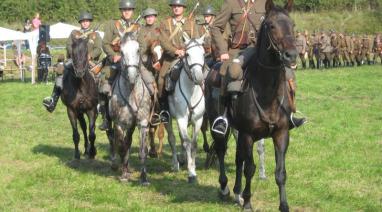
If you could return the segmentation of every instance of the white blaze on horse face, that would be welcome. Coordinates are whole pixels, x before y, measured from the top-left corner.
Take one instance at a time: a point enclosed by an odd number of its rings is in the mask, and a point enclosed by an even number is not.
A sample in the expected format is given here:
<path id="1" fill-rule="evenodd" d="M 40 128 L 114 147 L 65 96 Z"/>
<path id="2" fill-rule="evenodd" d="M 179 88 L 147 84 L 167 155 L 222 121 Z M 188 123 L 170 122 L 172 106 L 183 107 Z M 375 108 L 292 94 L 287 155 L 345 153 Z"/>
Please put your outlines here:
<path id="1" fill-rule="evenodd" d="M 131 83 L 135 83 L 134 82 L 138 74 L 139 58 L 139 43 L 135 40 L 127 40 L 126 42 L 121 45 L 121 50 L 123 54 L 123 67 L 127 67 L 128 75 L 129 78 Z"/>
<path id="2" fill-rule="evenodd" d="M 155 46 L 153 50 L 154 52 L 157 56 L 158 61 L 162 58 L 162 54 L 163 50 L 161 46 L 159 45 L 157 46 Z"/>
<path id="3" fill-rule="evenodd" d="M 194 79 L 193 79 L 195 83 L 200 84 L 201 84 L 204 79 L 203 75 L 204 55 L 204 49 L 202 45 L 203 41 L 198 39 L 196 40 L 191 40 L 190 39 L 188 43 L 186 43 L 187 49 L 187 60 L 189 65 L 192 66 L 191 72 Z M 198 65 L 193 65 L 195 64 L 200 64 Z"/>

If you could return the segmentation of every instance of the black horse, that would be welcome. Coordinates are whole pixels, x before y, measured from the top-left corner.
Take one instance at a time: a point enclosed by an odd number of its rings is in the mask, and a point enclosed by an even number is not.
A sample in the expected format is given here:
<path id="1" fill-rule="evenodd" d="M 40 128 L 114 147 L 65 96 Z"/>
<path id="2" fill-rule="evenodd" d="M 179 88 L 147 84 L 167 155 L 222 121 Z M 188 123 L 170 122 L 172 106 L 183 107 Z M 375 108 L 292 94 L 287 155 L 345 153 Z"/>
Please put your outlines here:
<path id="1" fill-rule="evenodd" d="M 89 39 L 78 36 L 73 36 L 69 39 L 73 39 L 72 50 L 70 53 L 72 60 L 72 66 L 66 68 L 63 78 L 63 89 L 61 95 L 62 101 L 67 108 L 67 112 L 73 131 L 73 140 L 75 147 L 75 151 L 74 156 L 76 159 L 80 159 L 80 154 L 78 146 L 80 138 L 77 126 L 77 119 L 79 122 L 84 135 L 85 145 L 85 155 L 92 159 L 96 156 L 96 150 L 94 143 L 96 138 L 95 129 L 95 124 L 97 116 L 97 106 L 98 100 L 96 84 L 94 78 L 89 71 L 88 46 L 87 48 L 88 40 Z M 86 122 L 83 114 L 87 114 L 89 125 L 89 135 L 88 137 Z M 89 139 L 90 141 L 90 147 L 89 144 Z"/>
<path id="2" fill-rule="evenodd" d="M 293 30 L 294 24 L 289 15 L 292 7 L 293 1 L 289 0 L 284 8 L 275 6 L 272 0 L 266 1 L 266 16 L 261 26 L 257 42 L 255 55 L 251 58 L 245 73 L 245 80 L 243 83 L 244 92 L 238 96 L 237 100 L 231 102 L 228 111 L 228 118 L 233 127 L 239 131 L 236 153 L 236 177 L 234 189 L 235 197 L 236 201 L 244 201 L 244 209 L 253 209 L 250 202 L 251 194 L 251 181 L 254 175 L 256 167 L 253 158 L 253 148 L 254 142 L 262 138 L 272 137 L 274 143 L 276 162 L 275 178 L 279 189 L 280 202 L 279 209 L 282 211 L 288 211 L 289 209 L 286 196 L 285 185 L 286 180 L 285 157 L 289 142 L 289 130 L 294 127 L 290 120 L 293 109 L 292 96 L 288 83 L 286 71 L 294 76 L 292 72 L 296 65 L 296 60 L 297 52 L 295 44 L 295 38 Z M 227 137 L 216 139 L 219 135 L 212 133 L 215 141 L 214 147 L 219 159 L 220 171 L 219 181 L 221 188 L 221 196 L 225 197 L 229 195 L 229 190 L 227 186 L 228 179 L 225 173 L 224 159 L 227 146 Z M 246 179 L 245 187 L 241 195 L 242 188 L 241 181 L 243 171 Z M 221 114 L 215 113 L 209 113 L 209 119 L 212 120 Z M 209 98 L 215 98 L 220 94 L 212 94 Z M 210 105 L 211 109 L 213 110 L 216 105 Z"/>

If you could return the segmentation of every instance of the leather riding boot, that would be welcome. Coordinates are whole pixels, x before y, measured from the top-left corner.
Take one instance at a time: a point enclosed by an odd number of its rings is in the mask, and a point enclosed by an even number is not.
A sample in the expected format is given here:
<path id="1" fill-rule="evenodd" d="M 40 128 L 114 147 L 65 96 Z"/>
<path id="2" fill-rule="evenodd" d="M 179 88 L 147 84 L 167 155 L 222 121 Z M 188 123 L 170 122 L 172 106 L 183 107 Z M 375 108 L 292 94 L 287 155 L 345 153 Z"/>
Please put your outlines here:
<path id="1" fill-rule="evenodd" d="M 304 118 L 299 118 L 291 116 L 289 120 L 289 127 L 290 129 L 297 128 L 301 126 L 307 122 L 306 118 L 302 117 Z"/>
<path id="2" fill-rule="evenodd" d="M 159 114 L 160 118 L 160 122 L 163 123 L 168 123 L 170 119 L 170 113 L 168 112 L 169 108 L 167 97 L 168 96 L 162 96 L 159 100 L 160 108 L 161 110 Z"/>
<path id="3" fill-rule="evenodd" d="M 43 104 L 46 108 L 48 112 L 52 112 L 54 111 L 58 101 L 61 94 L 61 88 L 55 85 L 53 89 L 53 91 L 51 96 L 46 98 L 43 100 Z"/>
<path id="4" fill-rule="evenodd" d="M 107 130 L 109 126 L 109 122 L 107 116 L 107 100 L 104 100 L 106 98 L 108 97 L 103 97 L 102 96 L 103 100 L 101 100 L 100 101 L 100 107 L 99 109 L 101 114 L 102 120 L 102 124 L 98 127 L 100 131 L 105 131 Z"/>

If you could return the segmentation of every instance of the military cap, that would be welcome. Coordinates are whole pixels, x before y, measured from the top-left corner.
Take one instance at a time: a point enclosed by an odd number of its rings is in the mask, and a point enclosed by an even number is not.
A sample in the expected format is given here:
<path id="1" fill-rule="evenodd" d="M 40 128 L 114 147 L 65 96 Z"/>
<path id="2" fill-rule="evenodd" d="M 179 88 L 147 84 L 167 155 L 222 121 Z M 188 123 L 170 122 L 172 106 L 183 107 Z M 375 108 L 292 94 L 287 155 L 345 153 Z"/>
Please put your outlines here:
<path id="1" fill-rule="evenodd" d="M 209 15 L 216 16 L 216 13 L 214 9 L 211 5 L 209 5 L 204 9 L 203 14 L 205 16 Z"/>
<path id="2" fill-rule="evenodd" d="M 119 9 L 135 9 L 136 5 L 135 6 L 135 1 L 133 0 L 121 0 L 119 4 Z"/>
<path id="3" fill-rule="evenodd" d="M 152 8 L 148 8 L 146 9 L 142 12 L 142 16 L 144 17 L 152 15 L 157 16 L 158 14 L 158 12 L 154 9 Z"/>
<path id="4" fill-rule="evenodd" d="M 186 7 L 186 0 L 170 0 L 169 3 L 170 6 L 181 6 Z"/>
<path id="5" fill-rule="evenodd" d="M 93 19 L 93 18 L 92 14 L 84 11 L 80 13 L 78 20 L 78 22 L 80 22 L 84 20 L 88 20 L 92 21 Z"/>

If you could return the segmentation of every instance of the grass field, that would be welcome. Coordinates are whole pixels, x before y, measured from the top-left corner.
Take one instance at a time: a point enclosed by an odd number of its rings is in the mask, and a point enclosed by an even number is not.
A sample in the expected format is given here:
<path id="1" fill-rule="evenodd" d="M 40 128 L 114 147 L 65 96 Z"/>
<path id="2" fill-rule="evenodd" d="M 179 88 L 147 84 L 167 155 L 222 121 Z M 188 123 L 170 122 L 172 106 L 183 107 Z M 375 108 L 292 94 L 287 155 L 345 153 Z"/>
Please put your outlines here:
<path id="1" fill-rule="evenodd" d="M 202 142 L 199 138 L 198 169 L 199 184 L 190 186 L 187 182 L 187 172 L 184 168 L 178 173 L 171 172 L 171 163 L 169 147 L 166 142 L 164 156 L 160 159 L 149 159 L 148 166 L 151 183 L 150 187 L 140 187 L 138 179 L 138 141 L 134 139 L 132 154 L 133 181 L 123 185 L 117 179 L 120 173 L 111 171 L 108 159 L 108 142 L 104 133 L 97 130 L 96 146 L 99 152 L 95 160 L 82 159 L 78 161 L 73 159 L 73 146 L 70 125 L 62 102 L 53 114 L 47 113 L 41 104 L 42 98 L 50 94 L 53 85 L 7 82 L 0 82 L 0 211 L 194 211 L 239 211 L 239 207 L 234 205 L 233 201 L 221 202 L 218 197 L 218 172 L 216 168 L 208 170 L 201 169 L 206 155 L 202 151 Z M 293 211 L 382 211 L 382 89 L 382 65 L 370 67 L 337 69 L 325 71 L 301 71 L 297 72 L 298 82 L 298 109 L 304 112 L 309 119 L 309 124 L 291 132 L 291 141 L 286 159 L 288 177 L 287 184 L 287 193 L 290 206 Z M 266 169 L 269 180 L 259 181 L 257 173 L 253 183 L 253 206 L 261 211 L 276 211 L 278 207 L 278 191 L 273 172 L 275 166 L 272 141 L 266 140 Z M 235 144 L 231 139 L 227 156 L 227 163 L 231 196 L 234 180 L 234 160 Z"/>

